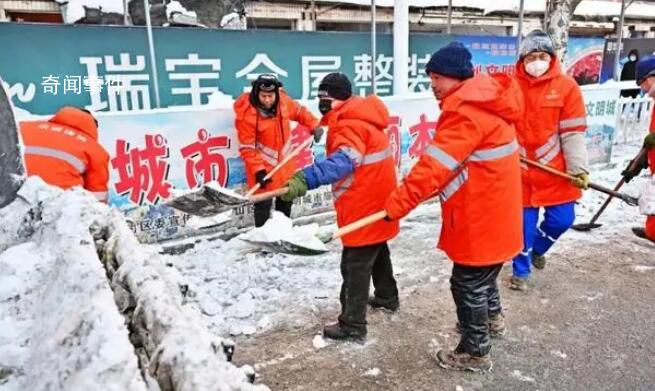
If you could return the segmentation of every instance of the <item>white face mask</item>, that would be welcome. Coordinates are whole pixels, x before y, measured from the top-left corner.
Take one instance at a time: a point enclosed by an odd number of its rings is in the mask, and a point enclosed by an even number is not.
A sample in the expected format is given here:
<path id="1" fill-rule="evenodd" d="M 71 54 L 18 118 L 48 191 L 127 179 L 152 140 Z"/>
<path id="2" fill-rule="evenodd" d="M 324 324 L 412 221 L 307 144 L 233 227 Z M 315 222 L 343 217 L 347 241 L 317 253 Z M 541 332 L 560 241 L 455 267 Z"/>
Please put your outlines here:
<path id="1" fill-rule="evenodd" d="M 633 55 L 629 57 L 629 59 L 631 62 L 635 62 L 637 59 L 637 57 Z"/>
<path id="2" fill-rule="evenodd" d="M 537 60 L 530 63 L 524 65 L 526 72 L 530 75 L 536 78 L 539 77 L 547 72 L 549 68 L 550 62 L 541 60 Z"/>

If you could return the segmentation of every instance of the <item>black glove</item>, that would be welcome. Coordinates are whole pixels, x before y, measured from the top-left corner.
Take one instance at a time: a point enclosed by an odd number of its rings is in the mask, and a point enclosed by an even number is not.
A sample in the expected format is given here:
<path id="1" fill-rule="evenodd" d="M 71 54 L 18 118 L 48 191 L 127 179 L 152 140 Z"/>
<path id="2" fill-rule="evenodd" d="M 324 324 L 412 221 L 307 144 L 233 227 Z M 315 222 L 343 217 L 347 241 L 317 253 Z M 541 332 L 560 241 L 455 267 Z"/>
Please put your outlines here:
<path id="1" fill-rule="evenodd" d="M 267 172 L 266 170 L 260 170 L 255 173 L 255 178 L 257 183 L 259 183 L 262 189 L 265 189 L 267 184 L 271 182 L 271 179 L 265 179 Z"/>
<path id="2" fill-rule="evenodd" d="M 650 149 L 655 147 L 655 133 L 651 133 L 645 137 L 644 141 L 643 146 L 646 150 L 650 150 Z"/>
<path id="3" fill-rule="evenodd" d="M 633 159 L 626 168 L 621 173 L 627 184 L 635 177 L 639 175 L 642 170 L 648 167 L 648 161 L 646 153 L 640 153 L 640 156 L 636 157 L 637 161 Z"/>

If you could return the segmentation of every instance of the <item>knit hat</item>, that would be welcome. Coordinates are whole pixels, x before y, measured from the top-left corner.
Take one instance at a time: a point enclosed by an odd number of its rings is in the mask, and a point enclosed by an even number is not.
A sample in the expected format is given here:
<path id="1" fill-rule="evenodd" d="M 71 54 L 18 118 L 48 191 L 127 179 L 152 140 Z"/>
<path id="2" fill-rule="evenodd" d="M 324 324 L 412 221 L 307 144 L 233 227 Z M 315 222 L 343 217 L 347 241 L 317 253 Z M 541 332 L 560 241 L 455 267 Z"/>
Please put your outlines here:
<path id="1" fill-rule="evenodd" d="M 434 53 L 429 61 L 426 65 L 425 70 L 427 74 L 434 73 L 455 78 L 461 80 L 473 77 L 474 73 L 473 66 L 471 61 L 472 55 L 460 42 L 450 42 L 447 46 L 443 47 Z"/>
<path id="2" fill-rule="evenodd" d="M 640 85 L 647 77 L 651 76 L 655 76 L 655 55 L 649 55 L 644 57 L 643 57 L 637 62 L 636 67 L 636 79 L 637 85 Z"/>
<path id="3" fill-rule="evenodd" d="M 535 52 L 545 52 L 553 56 L 555 55 L 554 46 L 552 40 L 549 35 L 544 32 L 540 30 L 533 30 L 522 40 L 520 45 L 519 52 L 520 58 L 523 58 L 529 54 Z"/>
<path id="4" fill-rule="evenodd" d="M 351 83 L 346 75 L 342 73 L 330 73 L 324 77 L 319 86 L 318 93 L 318 97 L 329 97 L 340 100 L 348 100 L 352 95 L 352 87 Z"/>

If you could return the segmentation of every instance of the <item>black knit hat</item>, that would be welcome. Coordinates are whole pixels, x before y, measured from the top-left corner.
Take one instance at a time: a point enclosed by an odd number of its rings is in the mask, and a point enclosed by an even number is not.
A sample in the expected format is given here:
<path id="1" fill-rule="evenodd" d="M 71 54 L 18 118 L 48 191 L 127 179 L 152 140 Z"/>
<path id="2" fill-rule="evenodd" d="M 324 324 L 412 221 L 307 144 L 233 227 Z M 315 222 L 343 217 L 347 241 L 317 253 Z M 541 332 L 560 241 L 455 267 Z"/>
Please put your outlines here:
<path id="1" fill-rule="evenodd" d="M 427 74 L 434 73 L 463 80 L 474 76 L 473 66 L 471 61 L 472 57 L 470 52 L 460 42 L 452 42 L 434 53 L 425 68 Z"/>
<path id="2" fill-rule="evenodd" d="M 318 93 L 319 98 L 322 97 L 329 97 L 340 100 L 348 100 L 352 95 L 352 86 L 350 81 L 346 75 L 342 73 L 330 73 L 324 77 L 319 86 Z"/>

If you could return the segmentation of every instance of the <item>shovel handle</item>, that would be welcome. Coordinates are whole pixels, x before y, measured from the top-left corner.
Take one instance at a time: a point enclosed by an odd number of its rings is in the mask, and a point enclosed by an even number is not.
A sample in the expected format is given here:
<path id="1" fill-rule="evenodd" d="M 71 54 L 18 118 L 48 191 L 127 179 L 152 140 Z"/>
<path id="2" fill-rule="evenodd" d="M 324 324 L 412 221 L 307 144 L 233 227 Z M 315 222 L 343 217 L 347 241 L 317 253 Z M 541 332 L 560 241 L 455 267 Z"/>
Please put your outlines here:
<path id="1" fill-rule="evenodd" d="M 638 200 L 635 198 L 630 196 L 610 189 L 595 183 L 589 182 L 589 188 L 599 191 L 617 198 L 621 199 L 627 203 L 632 206 L 638 205 Z M 551 167 L 531 160 L 523 157 L 521 157 L 521 161 L 525 162 L 527 164 L 534 166 L 552 174 L 566 179 L 573 180 L 576 178 L 569 174 L 560 171 Z"/>
<path id="2" fill-rule="evenodd" d="M 254 195 L 249 196 L 248 198 L 251 203 L 257 203 L 263 201 L 281 196 L 285 194 L 289 191 L 289 187 L 284 187 L 274 190 Z"/>
<path id="3" fill-rule="evenodd" d="M 265 176 L 264 180 L 268 180 L 292 159 L 313 142 L 313 139 L 310 135 L 310 137 L 293 150 L 276 166 Z M 246 197 L 250 198 L 256 192 L 260 189 L 261 185 L 257 183 L 247 192 Z"/>
<path id="4" fill-rule="evenodd" d="M 337 239 L 363 227 L 381 220 L 387 216 L 386 211 L 382 210 L 382 211 L 377 212 L 338 229 L 332 236 L 332 240 Z"/>

